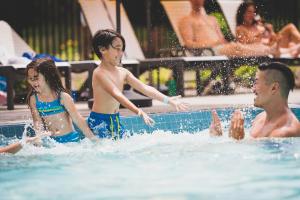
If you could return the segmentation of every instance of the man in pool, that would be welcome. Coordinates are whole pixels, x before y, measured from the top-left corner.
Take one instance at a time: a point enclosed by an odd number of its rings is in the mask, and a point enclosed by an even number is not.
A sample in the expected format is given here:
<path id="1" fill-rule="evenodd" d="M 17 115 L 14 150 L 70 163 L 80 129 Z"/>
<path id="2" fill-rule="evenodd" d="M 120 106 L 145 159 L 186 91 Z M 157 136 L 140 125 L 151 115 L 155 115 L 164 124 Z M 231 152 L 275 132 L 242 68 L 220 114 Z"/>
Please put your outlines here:
<path id="1" fill-rule="evenodd" d="M 259 69 L 256 74 L 255 82 L 253 87 L 253 91 L 256 96 L 254 100 L 254 106 L 264 109 L 264 111 L 254 118 L 250 134 L 253 138 L 270 137 L 300 137 L 300 122 L 290 109 L 288 106 L 288 97 L 290 90 L 293 90 L 295 83 L 294 75 L 290 69 L 285 64 L 277 62 L 273 62 L 268 64 L 262 64 L 257 68 Z M 245 135 L 244 130 L 244 119 L 240 110 L 236 110 L 232 117 L 229 132 L 229 136 L 238 140 L 243 139 Z M 216 111 L 212 111 L 212 117 L 213 119 L 210 128 L 210 134 L 215 135 L 222 135 L 221 123 Z"/>
<path id="2" fill-rule="evenodd" d="M 243 44 L 235 42 L 228 42 L 226 41 L 218 23 L 215 17 L 207 15 L 204 9 L 204 4 L 205 0 L 190 0 L 191 5 L 192 9 L 190 14 L 182 18 L 179 22 L 178 27 L 184 43 L 184 46 L 191 49 L 212 48 L 215 55 L 238 56 L 265 56 L 271 54 L 277 56 L 278 54 L 278 50 L 276 46 L 269 47 L 269 46 L 261 44 Z"/>

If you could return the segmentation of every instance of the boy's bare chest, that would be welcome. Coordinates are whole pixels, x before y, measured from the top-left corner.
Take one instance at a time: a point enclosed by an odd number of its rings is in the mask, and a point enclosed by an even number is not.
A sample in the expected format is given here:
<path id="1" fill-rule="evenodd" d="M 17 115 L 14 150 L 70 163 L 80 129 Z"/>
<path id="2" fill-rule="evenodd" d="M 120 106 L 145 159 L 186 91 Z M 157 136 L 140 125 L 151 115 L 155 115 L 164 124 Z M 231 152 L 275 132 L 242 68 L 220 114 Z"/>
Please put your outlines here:
<path id="1" fill-rule="evenodd" d="M 114 84 L 119 88 L 121 89 L 121 87 L 122 89 L 125 82 L 126 76 L 126 74 L 121 71 L 116 71 L 118 72 L 108 73 L 107 72 L 107 76 L 113 83 Z"/>

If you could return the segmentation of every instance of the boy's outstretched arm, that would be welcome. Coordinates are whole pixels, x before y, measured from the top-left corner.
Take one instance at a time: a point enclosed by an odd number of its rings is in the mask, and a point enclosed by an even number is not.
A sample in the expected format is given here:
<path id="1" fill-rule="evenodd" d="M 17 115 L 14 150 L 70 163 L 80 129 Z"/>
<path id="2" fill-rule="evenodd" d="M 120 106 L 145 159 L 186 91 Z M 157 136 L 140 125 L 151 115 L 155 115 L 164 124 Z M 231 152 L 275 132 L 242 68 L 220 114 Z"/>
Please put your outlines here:
<path id="1" fill-rule="evenodd" d="M 100 83 L 104 90 L 108 93 L 114 98 L 121 104 L 126 108 L 127 108 L 138 115 L 142 117 L 144 121 L 147 125 L 152 125 L 154 122 L 154 120 L 149 117 L 146 113 L 134 105 L 122 92 L 105 74 L 99 73 L 95 75 L 97 79 Z"/>
<path id="2" fill-rule="evenodd" d="M 95 136 L 88 126 L 87 122 L 86 121 L 80 114 L 76 108 L 72 98 L 69 94 L 65 93 L 61 93 L 61 102 L 64 106 L 68 112 L 73 121 L 80 129 L 87 138 L 94 141 L 99 140 L 98 137 Z"/>
<path id="3" fill-rule="evenodd" d="M 133 87 L 135 89 L 139 91 L 150 98 L 158 100 L 167 104 L 169 104 L 176 108 L 177 111 L 180 111 L 187 110 L 188 106 L 186 103 L 183 103 L 176 101 L 180 96 L 174 97 L 169 97 L 163 94 L 156 89 L 143 83 L 138 79 L 129 71 L 127 69 L 127 74 L 126 79 L 127 83 Z"/>

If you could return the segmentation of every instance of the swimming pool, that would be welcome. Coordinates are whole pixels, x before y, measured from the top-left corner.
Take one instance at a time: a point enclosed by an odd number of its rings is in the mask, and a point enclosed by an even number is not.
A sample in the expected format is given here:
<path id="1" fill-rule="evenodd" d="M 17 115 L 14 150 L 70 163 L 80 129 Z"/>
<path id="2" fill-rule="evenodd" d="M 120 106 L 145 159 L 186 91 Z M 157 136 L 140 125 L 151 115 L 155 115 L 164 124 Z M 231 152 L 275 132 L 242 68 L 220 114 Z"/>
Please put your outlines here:
<path id="1" fill-rule="evenodd" d="M 132 132 L 137 133 L 151 132 L 153 134 L 134 134 L 128 139 L 117 141 L 104 140 L 100 145 L 95 145 L 86 140 L 78 144 L 52 144 L 52 148 L 27 146 L 16 155 L 1 155 L 0 164 L 0 189 L 1 199 L 181 199 L 300 199 L 300 139 L 296 138 L 276 139 L 261 140 L 257 141 L 246 140 L 238 142 L 228 138 L 226 132 L 223 137 L 215 138 L 209 137 L 207 130 L 210 120 L 210 114 L 208 110 L 177 114 L 173 113 L 154 115 L 156 126 L 152 128 L 145 127 L 139 118 L 126 116 L 123 120 L 125 124 Z M 245 123 L 250 124 L 251 119 L 261 110 L 247 108 L 242 110 L 247 114 Z M 217 110 L 227 125 L 226 119 L 232 109 Z M 12 129 L 17 132 L 18 126 L 1 127 L 1 131 Z M 300 119 L 300 108 L 292 109 Z M 7 142 L 8 138 L 1 136 L 2 143 Z"/>

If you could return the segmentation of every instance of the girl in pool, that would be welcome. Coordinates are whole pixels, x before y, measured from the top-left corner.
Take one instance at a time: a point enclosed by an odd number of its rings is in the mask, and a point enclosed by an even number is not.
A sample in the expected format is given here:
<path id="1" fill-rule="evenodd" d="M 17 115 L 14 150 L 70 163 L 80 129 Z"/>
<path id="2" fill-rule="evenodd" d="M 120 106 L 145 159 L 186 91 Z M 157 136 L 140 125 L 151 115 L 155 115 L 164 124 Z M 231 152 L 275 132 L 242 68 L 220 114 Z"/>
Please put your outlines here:
<path id="1" fill-rule="evenodd" d="M 60 143 L 73 142 L 77 142 L 82 138 L 80 133 L 76 132 L 73 126 L 72 121 L 79 127 L 85 136 L 92 140 L 98 140 L 89 128 L 86 122 L 76 109 L 75 105 L 71 96 L 67 93 L 62 84 L 59 73 L 55 65 L 54 61 L 49 58 L 40 58 L 29 63 L 26 70 L 27 80 L 30 86 L 29 92 L 27 96 L 27 102 L 31 111 L 35 130 L 38 134 L 45 130 L 51 132 L 51 138 Z"/>

